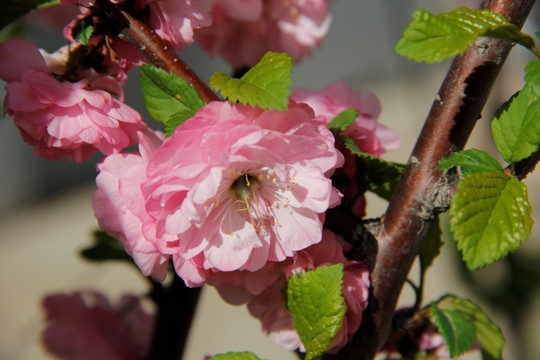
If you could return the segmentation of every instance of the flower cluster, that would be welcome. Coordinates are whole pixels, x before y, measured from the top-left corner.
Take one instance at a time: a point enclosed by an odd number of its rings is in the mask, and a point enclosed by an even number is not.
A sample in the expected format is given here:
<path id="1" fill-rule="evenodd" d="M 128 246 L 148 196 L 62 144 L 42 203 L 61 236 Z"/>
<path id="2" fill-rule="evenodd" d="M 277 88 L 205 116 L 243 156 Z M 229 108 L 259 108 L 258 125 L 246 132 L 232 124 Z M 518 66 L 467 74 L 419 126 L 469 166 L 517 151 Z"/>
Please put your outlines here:
<path id="1" fill-rule="evenodd" d="M 213 285 L 228 302 L 235 304 L 247 304 L 252 314 L 261 319 L 265 331 L 274 335 L 275 341 L 291 349 L 302 348 L 281 295 L 289 276 L 321 266 L 340 262 L 345 264 L 344 292 L 347 308 L 346 319 L 331 348 L 337 350 L 346 344 L 359 326 L 367 300 L 369 281 L 367 268 L 359 262 L 347 260 L 343 255 L 351 248 L 339 236 L 323 228 L 325 212 L 340 203 L 341 193 L 332 186 L 331 175 L 344 165 L 344 158 L 336 148 L 333 135 L 326 127 L 330 116 L 339 114 L 343 107 L 352 106 L 361 114 L 352 127 L 353 138 L 361 148 L 377 155 L 398 143 L 395 136 L 377 137 L 377 129 L 392 136 L 391 131 L 377 124 L 379 105 L 375 96 L 369 93 L 355 93 L 343 84 L 337 84 L 334 88 L 344 90 L 330 95 L 327 88 L 303 98 L 297 97 L 298 103 L 291 99 L 287 111 L 275 111 L 226 102 L 213 102 L 204 106 L 165 139 L 161 133 L 139 133 L 139 152 L 108 155 L 98 167 L 100 172 L 96 180 L 98 187 L 93 199 L 94 211 L 101 228 L 122 242 L 144 274 L 163 279 L 166 275 L 168 261 L 172 260 L 176 272 L 188 286 Z M 344 100 L 341 92 L 352 97 L 351 104 Z M 313 100 L 325 96 L 326 102 Z M 366 149 L 363 143 L 376 144 Z"/>
<path id="2" fill-rule="evenodd" d="M 90 69 L 82 74 L 70 72 L 68 53 L 64 48 L 54 54 L 41 53 L 32 43 L 18 39 L 10 39 L 0 44 L 0 78 L 7 82 L 6 88 L 7 94 L 4 101 L 5 111 L 12 116 L 25 141 L 34 146 L 35 153 L 50 160 L 69 158 L 79 162 L 87 159 L 98 150 L 105 154 L 117 152 L 128 146 L 137 144 L 137 132 L 146 128 L 139 114 L 112 95 L 122 96 L 120 77 L 113 77 L 108 74 L 100 74 Z"/>

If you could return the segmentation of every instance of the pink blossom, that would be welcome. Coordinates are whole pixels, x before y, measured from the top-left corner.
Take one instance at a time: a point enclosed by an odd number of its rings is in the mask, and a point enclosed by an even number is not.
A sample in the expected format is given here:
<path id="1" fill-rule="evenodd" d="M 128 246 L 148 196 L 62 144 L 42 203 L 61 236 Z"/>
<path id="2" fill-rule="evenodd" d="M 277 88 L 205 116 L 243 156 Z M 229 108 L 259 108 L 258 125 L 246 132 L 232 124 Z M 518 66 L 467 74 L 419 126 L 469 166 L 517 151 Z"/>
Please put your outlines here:
<path id="1" fill-rule="evenodd" d="M 234 68 L 249 67 L 255 65 L 267 51 L 286 52 L 299 61 L 305 56 L 311 54 L 311 49 L 321 45 L 329 29 L 331 18 L 329 11 L 328 0 L 223 0 L 218 0 L 213 3 L 211 12 L 212 20 L 212 26 L 197 30 L 196 34 L 198 43 L 213 56 L 221 55 Z"/>
<path id="2" fill-rule="evenodd" d="M 377 156 L 398 148 L 400 144 L 400 138 L 396 133 L 377 121 L 381 111 L 381 105 L 376 95 L 368 91 L 363 91 L 355 92 L 345 84 L 340 82 L 330 84 L 317 91 L 301 88 L 293 89 L 291 98 L 300 103 L 304 103 L 312 107 L 318 118 L 326 124 L 333 120 L 339 113 L 350 108 L 356 110 L 359 114 L 354 123 L 348 127 L 342 134 L 353 139 L 361 151 Z"/>
<path id="3" fill-rule="evenodd" d="M 332 83 L 317 91 L 306 89 L 294 89 L 291 98 L 298 102 L 307 104 L 312 107 L 319 120 L 327 124 L 343 111 L 349 109 L 354 109 L 360 114 L 352 124 L 345 129 L 341 134 L 352 139 L 361 151 L 372 155 L 379 156 L 388 151 L 398 148 L 400 144 L 400 138 L 396 133 L 378 122 L 378 118 L 381 111 L 381 106 L 377 97 L 372 93 L 368 91 L 355 92 L 343 83 Z M 345 165 L 340 171 L 350 179 L 350 183 L 341 189 L 345 199 L 352 202 L 352 210 L 357 217 L 362 218 L 365 214 L 365 197 L 357 194 L 359 190 L 357 176 L 356 156 L 351 153 L 344 145 L 338 142 L 337 147 L 345 154 Z"/>
<path id="4" fill-rule="evenodd" d="M 262 327 L 265 333 L 272 335 L 275 342 L 289 350 L 299 349 L 305 351 L 298 335 L 294 329 L 291 315 L 287 308 L 282 295 L 287 285 L 287 279 L 292 274 L 296 274 L 322 266 L 340 263 L 344 263 L 343 294 L 347 309 L 342 326 L 335 337 L 330 348 L 330 352 L 334 353 L 348 343 L 361 324 L 363 311 L 367 306 L 370 282 L 368 270 L 366 266 L 359 262 L 346 259 L 343 254 L 351 247 L 341 237 L 325 229 L 323 233 L 323 241 L 296 253 L 293 257 L 282 264 L 283 275 L 264 291 L 252 297 L 248 303 L 250 313 L 261 320 Z"/>
<path id="5" fill-rule="evenodd" d="M 309 108 L 292 103 L 287 111 L 265 111 L 261 109 L 224 102 L 212 102 L 199 110 L 194 117 L 184 123 L 156 150 L 147 170 L 148 179 L 143 186 L 147 211 L 156 221 L 155 233 L 157 237 L 174 236 L 177 240 L 166 245 L 186 259 L 202 260 L 203 269 L 212 271 L 259 270 L 269 261 L 281 261 L 295 252 L 320 241 L 323 218 L 326 210 L 339 202 L 339 196 L 328 177 L 342 161 L 341 154 L 335 150 L 333 136 L 322 124 L 313 120 L 313 114 Z"/>
<path id="6" fill-rule="evenodd" d="M 145 202 L 141 189 L 142 184 L 147 180 L 146 171 L 148 164 L 152 158 L 155 150 L 163 142 L 164 134 L 147 132 L 145 134 L 139 133 L 139 153 L 109 155 L 98 167 L 100 172 L 96 179 L 98 189 L 94 195 L 92 201 L 94 212 L 100 227 L 123 244 L 127 253 L 132 257 L 145 276 L 151 276 L 161 280 L 165 279 L 167 272 L 169 260 L 172 256 L 177 273 L 183 277 L 188 285 L 193 286 L 201 285 L 205 277 L 204 271 L 194 265 L 195 260 L 187 261 L 177 255 L 173 255 L 166 245 L 177 238 L 165 235 L 159 238 L 155 235 L 155 219 L 148 215 L 145 209 Z"/>
<path id="7" fill-rule="evenodd" d="M 87 159 L 97 150 L 105 154 L 110 154 L 137 143 L 137 131 L 147 128 L 137 112 L 112 96 L 109 91 L 121 96 L 121 88 L 117 80 L 105 75 L 101 75 L 89 70 L 88 77 L 70 81 L 62 79 L 70 74 L 53 73 L 59 69 L 58 61 L 50 61 L 50 68 L 46 60 L 52 60 L 48 55 L 44 57 L 34 45 L 26 41 L 18 39 L 10 39 L 0 44 L 0 78 L 7 82 L 6 88 L 7 94 L 4 100 L 5 111 L 12 116 L 25 141 L 33 145 L 36 153 L 50 160 L 67 158 L 74 159 L 78 162 Z"/>
<path id="8" fill-rule="evenodd" d="M 149 24 L 163 40 L 165 40 L 174 50 L 181 50 L 183 46 L 190 45 L 193 41 L 194 30 L 211 24 L 211 18 L 209 14 L 211 4 L 211 0 L 152 0 L 146 1 L 149 11 Z"/>
<path id="9" fill-rule="evenodd" d="M 42 339 L 46 349 L 60 359 L 69 360 L 92 360 L 96 359 L 119 360 L 128 360 L 145 359 L 148 353 L 154 325 L 154 317 L 145 311 L 137 297 L 130 295 L 124 295 L 118 304 L 114 305 L 100 292 L 76 292 L 72 294 L 55 294 L 47 296 L 43 301 L 43 305 L 46 315 L 46 327 L 42 334 Z"/>

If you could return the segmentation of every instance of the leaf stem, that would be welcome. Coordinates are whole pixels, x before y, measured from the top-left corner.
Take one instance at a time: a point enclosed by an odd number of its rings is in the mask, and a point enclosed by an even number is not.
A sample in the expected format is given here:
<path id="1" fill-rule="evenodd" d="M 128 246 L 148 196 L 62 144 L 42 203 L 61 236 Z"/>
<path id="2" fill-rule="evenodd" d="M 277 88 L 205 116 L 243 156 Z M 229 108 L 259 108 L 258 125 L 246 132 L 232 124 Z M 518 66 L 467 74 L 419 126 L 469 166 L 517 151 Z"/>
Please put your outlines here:
<path id="1" fill-rule="evenodd" d="M 512 46 L 511 42 L 495 39 L 479 38 L 464 54 L 455 58 L 437 95 L 411 155 L 402 178 L 394 193 L 384 218 L 381 229 L 374 234 L 377 239 L 377 251 L 369 262 L 375 264 L 371 276 L 371 289 L 368 307 L 364 313 L 361 327 L 350 344 L 335 356 L 326 355 L 324 359 L 372 359 L 385 342 L 389 334 L 391 322 L 402 286 L 424 239 L 433 221 L 419 215 L 426 202 L 426 196 L 442 177 L 438 168 L 438 160 L 462 149 L 481 114 L 491 88 Z M 534 0 L 484 0 L 482 6 L 502 15 L 521 28 L 535 2 Z"/>

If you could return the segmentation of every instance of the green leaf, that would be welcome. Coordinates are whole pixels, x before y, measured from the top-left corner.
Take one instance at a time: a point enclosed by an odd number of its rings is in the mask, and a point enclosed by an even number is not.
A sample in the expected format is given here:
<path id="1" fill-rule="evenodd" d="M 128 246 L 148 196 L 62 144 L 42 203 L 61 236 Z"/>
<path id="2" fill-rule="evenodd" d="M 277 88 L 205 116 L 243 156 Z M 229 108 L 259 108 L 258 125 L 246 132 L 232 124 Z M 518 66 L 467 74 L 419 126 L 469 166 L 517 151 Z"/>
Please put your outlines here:
<path id="1" fill-rule="evenodd" d="M 424 61 L 428 63 L 439 62 L 461 53 L 480 36 L 486 36 L 498 38 L 518 43 L 530 49 L 535 49 L 534 39 L 528 35 L 523 33 L 503 16 L 486 9 L 481 10 L 464 8 L 460 8 L 450 12 L 434 15 L 423 9 L 417 10 L 413 15 L 413 20 L 408 27 L 404 30 L 403 37 L 396 46 L 396 52 L 400 55 L 415 61 Z"/>
<path id="2" fill-rule="evenodd" d="M 209 359 L 210 360 L 260 360 L 256 355 L 250 352 L 229 352 L 222 354 L 218 354 Z"/>
<path id="3" fill-rule="evenodd" d="M 476 337 L 476 333 L 475 326 L 465 317 L 456 310 L 440 309 L 435 303 L 431 303 L 431 308 L 437 328 L 443 337 L 448 348 L 449 354 L 452 359 L 468 351 L 472 346 Z"/>
<path id="4" fill-rule="evenodd" d="M 263 57 L 258 64 L 253 67 L 239 79 L 235 79 L 226 74 L 221 72 L 217 72 L 213 74 L 210 80 L 210 86 L 216 90 L 220 91 L 223 97 L 231 101 L 272 110 L 286 110 L 288 106 L 289 100 L 292 69 L 294 64 L 293 58 L 286 54 L 268 52 Z"/>
<path id="5" fill-rule="evenodd" d="M 72 31 L 72 35 L 75 40 L 81 44 L 86 45 L 88 41 L 92 35 L 94 30 L 94 24 L 92 15 L 81 19 L 77 22 Z"/>
<path id="6" fill-rule="evenodd" d="M 2 0 L 2 11 L 0 11 L 0 30 L 1 30 L 11 23 L 30 12 L 39 8 L 51 5 L 55 5 L 61 2 L 58 0 Z"/>
<path id="7" fill-rule="evenodd" d="M 336 139 L 342 142 L 352 153 L 356 155 L 358 164 L 357 175 L 361 191 L 368 190 L 389 201 L 402 175 L 405 168 L 404 164 L 388 161 L 370 154 L 361 152 L 358 147 L 352 139 L 342 135 L 338 135 Z"/>
<path id="8" fill-rule="evenodd" d="M 474 325 L 476 332 L 476 336 L 480 344 L 482 351 L 484 360 L 498 360 L 502 359 L 502 352 L 505 341 L 504 337 L 500 329 L 485 313 L 481 308 L 469 300 L 448 295 L 437 302 L 438 308 L 457 311 L 462 315 L 470 322 Z"/>
<path id="9" fill-rule="evenodd" d="M 122 261 L 126 261 L 135 265 L 132 258 L 127 254 L 123 246 L 119 241 L 108 235 L 105 231 L 98 230 L 93 233 L 93 243 L 91 246 L 84 248 L 81 252 L 82 257 L 87 260 L 97 262 L 109 260 Z"/>
<path id="10" fill-rule="evenodd" d="M 495 142 L 499 151 L 503 157 L 508 163 L 512 164 L 528 157 L 538 149 L 540 142 L 540 99 L 534 92 L 531 85 L 526 84 L 524 88 L 515 96 L 511 100 L 509 104 L 502 111 L 498 112 L 491 124 L 492 134 Z"/>
<path id="11" fill-rule="evenodd" d="M 529 62 L 526 67 L 525 72 L 526 70 L 525 80 L 532 88 L 537 97 L 540 97 L 540 59 L 536 59 Z"/>
<path id="12" fill-rule="evenodd" d="M 485 172 L 505 172 L 497 160 L 487 153 L 483 151 L 475 149 L 466 150 L 454 153 L 450 157 L 441 159 L 439 162 L 439 169 L 444 171 L 456 166 L 460 167 L 463 174 L 468 175 Z"/>
<path id="13" fill-rule="evenodd" d="M 440 228 L 440 224 L 439 217 L 437 216 L 426 237 L 420 248 L 419 255 L 421 273 L 424 274 L 428 268 L 432 265 L 435 258 L 440 254 L 440 250 L 443 244 L 442 239 L 442 233 Z"/>
<path id="14" fill-rule="evenodd" d="M 333 338 L 341 327 L 346 309 L 342 295 L 343 263 L 327 266 L 321 266 L 314 270 L 292 276 L 289 280 L 287 291 L 287 304 L 293 319 L 294 327 L 306 349 L 306 360 L 316 358 L 328 350 Z"/>
<path id="15" fill-rule="evenodd" d="M 172 134 L 177 126 L 194 115 L 197 110 L 205 104 L 196 90 L 183 79 L 176 75 L 151 65 L 144 65 L 140 67 L 141 84 L 143 99 L 150 115 L 155 119 L 165 124 L 168 135 Z"/>
<path id="16" fill-rule="evenodd" d="M 531 210 L 526 185 L 516 179 L 499 172 L 489 172 L 470 175 L 464 178 L 458 186 L 458 190 L 454 196 L 449 212 L 451 216 L 450 223 L 450 228 L 457 243 L 458 249 L 462 252 L 462 256 L 469 269 L 474 270 L 487 265 L 499 259 L 517 248 L 529 235 L 532 227 Z"/>
<path id="17" fill-rule="evenodd" d="M 359 113 L 355 110 L 351 108 L 343 111 L 337 115 L 334 119 L 327 124 L 328 129 L 337 131 L 337 133 L 344 131 L 346 127 L 354 123 L 355 119 L 359 116 Z"/>

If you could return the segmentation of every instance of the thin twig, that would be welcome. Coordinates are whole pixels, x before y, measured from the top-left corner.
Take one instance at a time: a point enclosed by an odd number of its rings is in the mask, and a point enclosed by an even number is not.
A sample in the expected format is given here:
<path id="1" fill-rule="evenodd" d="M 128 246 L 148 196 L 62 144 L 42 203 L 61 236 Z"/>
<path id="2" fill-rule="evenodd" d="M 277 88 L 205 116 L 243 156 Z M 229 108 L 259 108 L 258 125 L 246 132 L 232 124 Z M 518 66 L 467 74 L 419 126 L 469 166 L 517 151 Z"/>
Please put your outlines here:
<path id="1" fill-rule="evenodd" d="M 218 96 L 209 88 L 207 84 L 198 77 L 155 32 L 151 29 L 147 23 L 139 19 L 129 4 L 122 3 L 118 4 L 114 4 L 107 0 L 97 0 L 93 9 L 99 13 L 103 14 L 108 18 L 111 25 L 117 29 L 119 34 L 119 38 L 124 39 L 141 52 L 142 55 L 152 64 L 177 75 L 185 80 L 197 90 L 203 100 L 207 103 L 213 101 L 220 100 Z"/>

